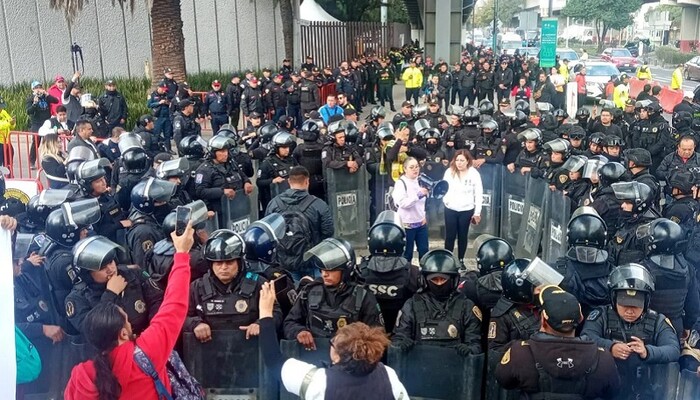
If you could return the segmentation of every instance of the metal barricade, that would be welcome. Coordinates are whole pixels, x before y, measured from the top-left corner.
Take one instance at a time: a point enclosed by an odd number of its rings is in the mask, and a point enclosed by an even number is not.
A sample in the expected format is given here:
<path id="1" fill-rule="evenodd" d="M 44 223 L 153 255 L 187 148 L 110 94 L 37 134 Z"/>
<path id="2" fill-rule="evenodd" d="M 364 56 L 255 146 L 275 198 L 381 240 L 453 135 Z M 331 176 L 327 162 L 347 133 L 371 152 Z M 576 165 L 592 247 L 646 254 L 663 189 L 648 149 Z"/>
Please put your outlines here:
<path id="1" fill-rule="evenodd" d="M 324 169 L 324 176 L 326 183 L 326 191 L 335 227 L 335 236 L 347 240 L 356 248 L 366 247 L 367 243 L 368 220 L 369 202 L 367 173 L 364 164 L 355 173 L 351 173 L 346 169 Z"/>
<path id="2" fill-rule="evenodd" d="M 542 259 L 546 262 L 552 265 L 558 258 L 563 257 L 567 250 L 567 238 L 566 231 L 571 208 L 571 200 L 562 191 L 554 191 L 548 190 L 546 193 L 546 204 L 544 221 L 544 229 L 542 239 Z"/>
<path id="3" fill-rule="evenodd" d="M 404 385 L 411 399 L 429 399 L 433 400 L 442 399 L 446 400 L 459 399 L 481 399 L 481 386 L 484 363 L 484 354 L 461 357 L 454 348 L 430 345 L 416 344 L 407 352 L 401 351 L 394 347 L 389 347 L 388 358 L 388 365 L 395 369 L 400 380 Z"/>
<path id="4" fill-rule="evenodd" d="M 271 371 L 265 368 L 259 346 L 259 342 L 257 337 L 246 338 L 245 332 L 238 330 L 225 331 L 214 330 L 210 341 L 202 343 L 190 332 L 183 333 L 183 361 L 188 370 L 207 391 L 207 399 L 266 400 L 276 400 L 278 391 L 277 381 Z"/>
<path id="5" fill-rule="evenodd" d="M 502 200 L 503 210 L 500 216 L 500 236 L 512 246 L 515 247 L 517 243 L 522 219 L 525 206 L 525 196 L 527 188 L 528 175 L 521 175 L 519 172 L 513 173 L 506 171 L 503 174 L 503 191 Z"/>
<path id="6" fill-rule="evenodd" d="M 544 218 L 544 212 L 546 205 L 545 201 L 546 197 L 545 193 L 549 190 L 547 180 L 529 177 L 525 199 L 525 205 L 519 233 L 515 251 L 516 257 L 522 257 L 531 259 L 535 257 L 539 254 L 540 243 L 542 235 L 542 230 Z"/>

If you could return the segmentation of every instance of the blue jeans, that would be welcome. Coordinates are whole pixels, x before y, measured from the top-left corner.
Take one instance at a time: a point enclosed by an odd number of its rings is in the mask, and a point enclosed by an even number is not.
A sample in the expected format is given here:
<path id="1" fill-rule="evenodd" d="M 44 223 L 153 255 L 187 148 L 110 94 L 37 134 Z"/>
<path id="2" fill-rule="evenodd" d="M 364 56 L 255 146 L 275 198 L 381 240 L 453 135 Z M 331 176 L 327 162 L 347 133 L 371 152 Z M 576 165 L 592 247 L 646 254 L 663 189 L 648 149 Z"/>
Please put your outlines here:
<path id="1" fill-rule="evenodd" d="M 427 253 L 429 248 L 429 243 L 428 239 L 429 233 L 427 224 L 425 224 L 418 228 L 410 229 L 406 229 L 406 246 L 404 256 L 409 262 L 412 260 L 414 249 L 414 242 L 418 249 L 419 259 L 423 257 L 423 255 Z"/>

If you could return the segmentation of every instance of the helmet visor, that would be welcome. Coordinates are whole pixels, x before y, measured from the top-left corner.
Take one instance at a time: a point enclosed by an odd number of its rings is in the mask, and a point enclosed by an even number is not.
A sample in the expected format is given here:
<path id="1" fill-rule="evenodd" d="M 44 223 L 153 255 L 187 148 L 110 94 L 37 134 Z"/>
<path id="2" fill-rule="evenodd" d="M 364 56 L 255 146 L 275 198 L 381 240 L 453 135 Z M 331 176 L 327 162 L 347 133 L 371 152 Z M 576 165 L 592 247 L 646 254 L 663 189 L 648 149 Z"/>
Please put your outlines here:
<path id="1" fill-rule="evenodd" d="M 156 172 L 156 176 L 160 179 L 167 179 L 173 177 L 178 177 L 182 178 L 189 169 L 189 163 L 187 159 L 183 157 L 177 159 L 165 161 L 161 163 L 158 167 Z"/>
<path id="2" fill-rule="evenodd" d="M 118 146 L 121 154 L 123 155 L 130 151 L 134 149 L 143 149 L 143 143 L 141 139 L 137 134 L 131 133 L 123 133 L 119 138 Z"/>
<path id="3" fill-rule="evenodd" d="M 51 207 L 56 207 L 66 202 L 72 193 L 72 190 L 62 189 L 46 189 L 39 194 L 38 201 L 38 205 L 46 206 Z"/>
<path id="4" fill-rule="evenodd" d="M 253 222 L 248 229 L 255 228 L 259 228 L 263 230 L 271 238 L 275 241 L 279 241 L 285 234 L 286 230 L 286 223 L 283 216 L 277 213 L 273 213 L 260 220 Z"/>
<path id="5" fill-rule="evenodd" d="M 96 223 L 100 220 L 101 212 L 98 199 L 96 198 L 86 199 L 62 204 L 62 209 L 65 220 L 69 225 L 77 229 L 81 227 L 86 227 Z"/>
<path id="6" fill-rule="evenodd" d="M 124 250 L 117 244 L 102 236 L 93 236 L 81 240 L 75 246 L 73 261 L 74 265 L 80 268 L 84 268 L 91 271 L 97 271 L 107 264 L 113 261 L 119 261 L 119 257 L 124 255 Z"/>
<path id="7" fill-rule="evenodd" d="M 304 255 L 304 261 L 311 261 L 314 267 L 320 269 L 327 270 L 344 269 L 351 260 L 352 255 L 346 247 L 339 240 L 332 238 L 328 238 L 309 250 Z"/>

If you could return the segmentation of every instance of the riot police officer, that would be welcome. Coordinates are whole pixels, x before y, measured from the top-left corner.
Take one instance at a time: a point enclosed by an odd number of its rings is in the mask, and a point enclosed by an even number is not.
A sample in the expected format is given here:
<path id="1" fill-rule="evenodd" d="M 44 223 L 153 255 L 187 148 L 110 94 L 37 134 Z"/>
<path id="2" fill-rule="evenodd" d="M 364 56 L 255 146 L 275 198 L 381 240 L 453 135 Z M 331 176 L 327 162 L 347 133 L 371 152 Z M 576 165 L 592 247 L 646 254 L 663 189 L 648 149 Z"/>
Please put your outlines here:
<path id="1" fill-rule="evenodd" d="M 620 202 L 616 197 L 611 186 L 612 184 L 624 179 L 626 171 L 625 167 L 621 164 L 616 162 L 609 162 L 598 169 L 599 182 L 598 189 L 592 195 L 593 199 L 590 205 L 606 223 L 608 227 L 608 240 L 610 240 L 621 223 L 621 213 Z"/>
<path id="2" fill-rule="evenodd" d="M 581 107 L 576 111 L 575 118 L 577 122 L 577 123 L 580 127 L 584 128 L 584 130 L 588 128 L 589 124 L 590 115 L 590 111 L 586 108 L 585 107 Z"/>
<path id="3" fill-rule="evenodd" d="M 652 191 L 645 183 L 634 182 L 620 182 L 612 184 L 611 186 L 616 197 L 621 203 L 621 223 L 613 239 L 609 244 L 609 250 L 613 263 L 619 265 L 635 262 L 639 262 L 644 256 L 644 252 L 642 244 L 638 240 L 639 236 L 637 230 L 640 226 L 660 216 L 652 209 Z"/>
<path id="4" fill-rule="evenodd" d="M 249 180 L 237 167 L 234 163 L 229 160 L 230 150 L 235 145 L 232 140 L 222 136 L 213 136 L 208 143 L 209 159 L 200 165 L 196 171 L 195 180 L 195 198 L 203 200 L 207 206 L 207 209 L 218 214 L 220 226 L 224 226 L 228 223 L 227 218 L 223 213 L 222 200 L 231 199 L 237 195 L 248 195 L 253 191 L 253 187 Z"/>
<path id="5" fill-rule="evenodd" d="M 154 132 L 154 118 L 150 115 L 142 115 L 139 119 L 133 133 L 138 135 L 142 141 L 144 150 L 145 150 L 149 158 L 153 159 L 162 149 L 161 137 Z M 170 130 L 172 130 L 172 126 L 170 126 Z"/>
<path id="6" fill-rule="evenodd" d="M 650 168 L 654 162 L 649 151 L 643 148 L 633 148 L 625 151 L 624 154 L 627 161 L 627 167 L 631 175 L 631 180 L 646 184 L 652 191 L 652 202 L 654 207 L 658 209 L 661 196 L 660 184 L 658 180 L 651 172 Z"/>
<path id="7" fill-rule="evenodd" d="M 502 164 L 505 153 L 502 148 L 502 142 L 499 138 L 499 130 L 498 123 L 492 119 L 482 122 L 479 126 L 481 130 L 481 136 L 476 140 L 475 147 L 475 159 L 473 163 L 474 167 L 478 168 L 485 163 L 496 164 Z"/>
<path id="8" fill-rule="evenodd" d="M 185 184 L 185 189 L 189 194 L 192 199 L 196 196 L 195 185 L 196 172 L 199 167 L 204 161 L 207 149 L 207 144 L 205 140 L 198 136 L 191 136 L 185 138 L 179 143 L 178 147 L 182 152 L 182 156 L 187 160 L 189 165 L 188 174 Z"/>
<path id="9" fill-rule="evenodd" d="M 82 324 L 88 312 L 100 302 L 112 302 L 118 305 L 126 314 L 134 334 L 138 335 L 147 328 L 150 320 L 155 316 L 163 299 L 163 291 L 149 278 L 147 273 L 136 269 L 131 269 L 119 263 L 120 246 L 102 236 L 93 236 L 82 240 L 76 244 L 73 250 L 73 264 L 79 269 L 80 280 L 66 298 L 65 303 L 66 316 L 75 329 L 82 332 Z"/>
<path id="10" fill-rule="evenodd" d="M 622 153 L 622 149 L 625 145 L 625 141 L 620 137 L 613 135 L 609 135 L 605 137 L 604 156 L 611 162 L 623 163 Z"/>
<path id="11" fill-rule="evenodd" d="M 323 149 L 322 154 L 322 162 L 324 168 L 339 169 L 347 168 L 350 173 L 354 173 L 360 168 L 363 163 L 362 157 L 359 153 L 356 148 L 351 147 L 346 144 L 346 137 L 347 122 L 343 120 L 331 123 L 328 128 L 329 141 Z"/>
<path id="12" fill-rule="evenodd" d="M 491 311 L 491 316 L 487 333 L 488 346 L 489 350 L 501 354 L 505 352 L 508 344 L 514 340 L 526 340 L 540 328 L 540 318 L 535 309 L 534 287 L 532 283 L 522 277 L 522 273 L 531 262 L 526 259 L 515 259 L 505 266 L 501 274 L 501 285 L 503 294 Z"/>
<path id="13" fill-rule="evenodd" d="M 120 150 L 122 155 L 114 164 L 114 169 L 111 178 L 110 186 L 116 190 L 114 196 L 123 211 L 128 212 L 130 205 L 130 193 L 134 186 L 141 180 L 151 164 L 147 152 L 143 148 L 137 138 L 130 136 L 120 139 Z"/>
<path id="14" fill-rule="evenodd" d="M 145 254 L 153 248 L 156 243 L 164 238 L 162 230 L 154 215 L 159 207 L 169 208 L 167 203 L 175 193 L 177 184 L 154 178 L 149 178 L 141 182 L 134 187 L 131 194 L 131 200 L 132 206 L 129 215 L 131 225 L 127 231 L 126 238 L 128 247 L 131 252 L 132 262 L 145 269 Z M 163 214 L 168 214 L 169 210 Z"/>
<path id="15" fill-rule="evenodd" d="M 436 128 L 427 128 L 419 134 L 420 142 L 426 150 L 427 154 L 423 168 L 424 172 L 432 179 L 437 181 L 442 180 L 444 173 L 448 166 L 450 161 L 445 153 L 442 149 L 441 142 L 441 134 Z"/>
<path id="16" fill-rule="evenodd" d="M 249 129 L 251 133 L 248 140 L 245 135 L 241 140 L 245 144 L 251 158 L 262 162 L 269 154 L 272 149 L 271 139 L 281 130 L 273 121 L 268 121 L 261 125 L 255 122 L 244 131 L 244 135 Z M 253 121 L 260 121 L 260 117 L 256 112 L 251 119 Z"/>
<path id="17" fill-rule="evenodd" d="M 308 113 L 319 108 L 320 104 L 320 93 L 318 85 L 308 77 L 309 73 L 308 71 L 301 71 L 302 80 L 299 84 L 299 93 L 300 109 L 303 120 L 308 119 Z M 342 87 L 337 87 L 338 93 L 345 93 L 348 99 L 352 99 L 352 93 L 349 94 L 342 91 Z M 297 124 L 300 125 L 302 121 L 297 121 Z M 350 90 L 351 85 L 346 89 Z"/>
<path id="18" fill-rule="evenodd" d="M 271 199 L 288 188 L 287 179 L 291 168 L 297 165 L 296 159 L 292 155 L 292 148 L 296 142 L 294 136 L 286 132 L 282 131 L 277 133 L 272 139 L 273 150 L 261 163 L 256 182 L 259 190 L 259 200 L 263 213 Z"/>
<path id="19" fill-rule="evenodd" d="M 575 296 L 581 305 L 584 316 L 592 309 L 610 304 L 609 291 L 606 283 L 613 265 L 608 260 L 608 254 L 606 250 L 608 233 L 606 224 L 593 208 L 587 207 L 580 207 L 572 216 L 567 225 L 567 241 L 568 249 L 564 257 L 559 258 L 556 263 L 556 267 L 564 277 L 560 287 Z"/>
<path id="20" fill-rule="evenodd" d="M 160 213 L 156 212 L 156 218 L 160 224 L 170 210 L 176 207 L 190 203 L 192 200 L 189 194 L 185 189 L 186 181 L 190 178 L 188 177 L 189 169 L 189 164 L 186 158 L 180 158 L 173 160 L 165 161 L 156 168 L 156 177 L 161 180 L 165 180 L 176 184 L 176 191 L 172 198 L 168 200 L 168 207 L 161 208 L 169 210 L 161 216 Z"/>
<path id="21" fill-rule="evenodd" d="M 564 194 L 571 199 L 572 204 L 577 205 L 583 202 L 583 200 L 590 187 L 589 181 L 583 179 L 583 170 L 588 160 L 585 156 L 579 155 L 573 155 L 563 164 L 562 169 L 568 173 L 568 181 L 565 185 Z"/>
<path id="22" fill-rule="evenodd" d="M 650 273 L 641 265 L 632 263 L 621 265 L 612 271 L 609 278 L 612 305 L 591 311 L 585 322 L 581 335 L 595 341 L 597 345 L 610 352 L 615 359 L 622 383 L 627 388 L 624 399 L 645 398 L 657 398 L 661 393 L 654 394 L 649 365 L 676 362 L 680 355 L 679 341 L 671 323 L 665 316 L 651 309 L 649 305 L 654 289 L 654 280 Z M 665 389 L 665 384 L 661 384 L 658 388 Z"/>
<path id="23" fill-rule="evenodd" d="M 561 138 L 550 141 L 544 144 L 543 149 L 549 156 L 542 159 L 539 166 L 531 171 L 531 177 L 545 179 L 548 181 L 550 190 L 557 190 L 564 191 L 569 181 L 568 171 L 562 168 L 569 155 L 569 142 Z"/>
<path id="24" fill-rule="evenodd" d="M 303 143 L 296 146 L 292 154 L 297 164 L 305 167 L 309 172 L 310 178 L 309 193 L 324 200 L 325 198 L 324 180 L 323 178 L 322 153 L 324 145 L 319 141 L 321 134 L 321 129 L 318 123 L 313 120 L 307 120 L 302 125 L 301 131 L 298 136 L 303 140 Z"/>
<path id="25" fill-rule="evenodd" d="M 370 112 L 369 117 L 368 115 L 367 120 L 370 123 L 366 125 L 366 128 L 362 142 L 363 147 L 368 148 L 375 144 L 377 137 L 377 131 L 380 125 L 382 124 L 386 117 L 386 111 L 383 106 L 374 106 Z"/>
<path id="26" fill-rule="evenodd" d="M 240 104 L 244 117 L 248 118 L 253 112 L 263 115 L 265 111 L 262 89 L 259 86 L 259 81 L 254 76 L 252 79 L 246 80 L 247 84 L 243 90 L 241 96 L 241 104 Z"/>
<path id="27" fill-rule="evenodd" d="M 409 263 L 403 256 L 406 239 L 405 231 L 398 215 L 394 211 L 388 210 L 380 213 L 368 233 L 369 256 L 363 258 L 359 267 L 358 280 L 374 293 L 385 320 L 385 328 L 388 333 L 392 332 L 399 312 L 406 301 L 414 295 L 423 285 L 419 268 Z"/>
<path id="28" fill-rule="evenodd" d="M 665 207 L 662 214 L 664 218 L 667 218 L 679 224 L 687 236 L 689 240 L 693 240 L 693 235 L 697 226 L 698 213 L 700 212 L 700 204 L 697 199 L 698 187 L 695 174 L 689 171 L 680 170 L 671 173 L 669 180 L 669 186 L 673 197 L 673 201 Z M 688 247 L 689 251 L 695 243 L 691 242 Z"/>
<path id="29" fill-rule="evenodd" d="M 672 118 L 672 124 L 671 133 L 672 137 L 677 144 L 681 138 L 688 136 L 692 137 L 697 147 L 698 142 L 698 138 L 695 132 L 691 128 L 693 121 L 693 114 L 687 111 L 674 112 Z"/>
<path id="30" fill-rule="evenodd" d="M 502 295 L 501 278 L 501 274 L 505 266 L 509 265 L 515 258 L 513 250 L 509 243 L 500 238 L 486 234 L 482 234 L 475 240 L 477 271 L 471 270 L 467 271 L 460 286 L 460 290 L 481 309 L 487 318 L 490 318 L 490 312 L 498 302 Z"/>
<path id="31" fill-rule="evenodd" d="M 363 322 L 370 326 L 383 326 L 383 318 L 377 300 L 372 292 L 361 286 L 351 283 L 350 276 L 355 264 L 355 253 L 350 244 L 342 239 L 326 238 L 304 255 L 309 265 L 320 270 L 322 278 L 311 281 L 302 288 L 292 308 L 284 321 L 284 337 L 289 340 L 296 340 L 307 349 L 315 349 L 314 338 L 332 338 L 338 329 L 353 322 Z"/>
<path id="32" fill-rule="evenodd" d="M 166 289 L 170 271 L 174 263 L 175 248 L 172 241 L 171 233 L 176 231 L 176 211 L 172 210 L 165 218 L 162 224 L 162 231 L 164 238 L 154 244 L 152 248 L 146 252 L 143 269 L 149 273 L 150 277 L 163 291 Z M 209 268 L 208 264 L 204 259 L 202 253 L 202 248 L 199 235 L 195 233 L 193 246 L 190 251 L 191 282 L 203 276 Z M 193 226 L 194 229 L 198 230 L 204 227 Z"/>
<path id="33" fill-rule="evenodd" d="M 88 198 L 96 198 L 99 202 L 101 213 L 100 221 L 94 223 L 93 227 L 96 233 L 106 237 L 113 241 L 117 241 L 118 231 L 122 230 L 130 225 L 115 198 L 111 194 L 105 178 L 106 174 L 105 168 L 108 164 L 106 158 L 83 162 L 79 167 L 76 174 L 76 179 L 82 193 Z"/>
<path id="34" fill-rule="evenodd" d="M 416 343 L 454 348 L 463 357 L 482 353 L 480 332 L 482 319 L 481 310 L 470 300 L 457 291 L 459 276 L 459 264 L 451 252 L 442 248 L 425 253 L 420 262 L 421 271 L 426 281 L 426 290 L 416 294 L 404 304 L 397 319 L 391 344 L 404 352 Z"/>
<path id="35" fill-rule="evenodd" d="M 523 142 L 523 148 L 518 154 L 514 163 L 507 165 L 508 170 L 512 173 L 518 169 L 521 174 L 529 173 L 540 165 L 543 155 L 540 148 L 541 136 L 540 130 L 536 128 L 529 128 L 517 135 L 518 139 Z"/>
<path id="36" fill-rule="evenodd" d="M 94 199 L 66 203 L 66 207 L 52 211 L 46 220 L 46 230 L 44 243 L 37 254 L 45 257 L 45 269 L 49 280 L 54 303 L 58 307 L 63 307 L 66 298 L 73 288 L 73 284 L 79 280 L 77 266 L 73 265 L 72 247 L 81 239 L 87 237 L 90 225 L 98 221 L 100 217 L 99 203 Z M 77 333 L 66 321 L 61 321 L 62 328 L 68 333 Z"/>
<path id="37" fill-rule="evenodd" d="M 242 329 L 246 331 L 246 338 L 258 335 L 260 328 L 257 322 L 258 318 L 259 294 L 263 283 L 268 281 L 263 277 L 248 271 L 244 259 L 245 247 L 242 237 L 230 230 L 222 229 L 212 233 L 204 247 L 204 256 L 210 265 L 210 270 L 203 276 L 192 283 L 190 289 L 190 305 L 183 329 L 186 332 L 193 332 L 198 340 L 204 343 L 210 341 L 216 330 L 228 330 L 237 331 Z M 273 310 L 277 329 L 281 325 L 282 315 L 278 305 Z"/>
<path id="38" fill-rule="evenodd" d="M 189 136 L 201 136 L 201 125 L 196 121 L 197 116 L 194 110 L 194 103 L 188 99 L 180 101 L 179 105 L 180 111 L 176 112 L 173 117 L 173 138 L 176 143 L 181 143 L 182 139 Z M 181 149 L 178 149 L 178 153 L 182 155 Z"/>
<path id="39" fill-rule="evenodd" d="M 369 177 L 370 205 L 369 209 L 370 213 L 370 220 L 375 220 L 377 215 L 386 208 L 386 194 L 393 183 L 391 176 L 391 171 L 392 165 L 386 163 L 386 152 L 388 147 L 394 140 L 394 131 L 389 122 L 377 128 L 377 137 L 376 141 L 371 147 L 367 147 L 365 151 L 365 160 Z"/>
<path id="40" fill-rule="evenodd" d="M 700 314 L 700 303 L 695 276 L 695 269 L 688 262 L 683 255 L 688 242 L 686 234 L 678 224 L 665 218 L 660 218 L 651 222 L 646 231 L 646 235 L 640 238 L 645 250 L 646 257 L 639 263 L 653 275 L 655 286 L 655 290 L 651 297 L 649 306 L 654 310 L 667 316 L 670 320 L 679 338 L 687 337 L 689 332 L 694 326 Z"/>
<path id="41" fill-rule="evenodd" d="M 651 163 L 648 166 L 653 174 L 661 162 L 664 156 L 673 150 L 675 144 L 672 138 L 668 124 L 663 117 L 661 106 L 656 102 L 652 102 L 640 109 L 639 119 L 632 128 L 631 148 L 639 148 L 646 149 L 650 154 Z"/>

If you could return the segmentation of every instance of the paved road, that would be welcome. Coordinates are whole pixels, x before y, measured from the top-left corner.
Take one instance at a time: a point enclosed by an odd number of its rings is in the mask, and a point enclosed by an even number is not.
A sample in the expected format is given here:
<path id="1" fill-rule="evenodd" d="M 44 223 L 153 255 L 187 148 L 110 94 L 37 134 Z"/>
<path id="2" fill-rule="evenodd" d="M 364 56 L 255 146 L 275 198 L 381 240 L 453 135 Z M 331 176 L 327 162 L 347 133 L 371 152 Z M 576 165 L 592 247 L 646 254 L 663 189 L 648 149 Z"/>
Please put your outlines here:
<path id="1" fill-rule="evenodd" d="M 653 79 L 658 82 L 663 86 L 670 85 L 673 69 L 669 69 L 658 67 L 651 67 Z M 687 90 L 691 91 L 695 89 L 700 83 L 684 79 L 682 87 L 684 91 Z"/>

